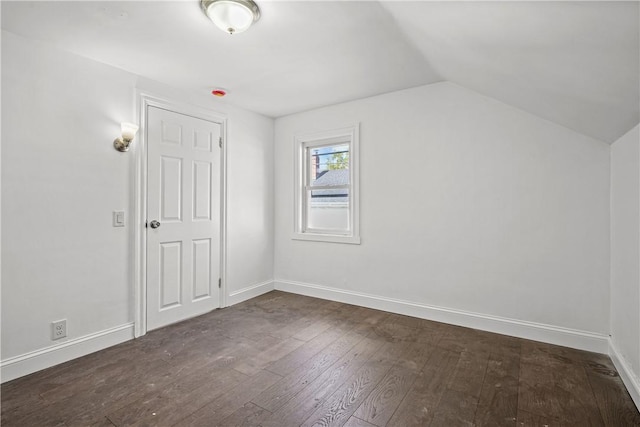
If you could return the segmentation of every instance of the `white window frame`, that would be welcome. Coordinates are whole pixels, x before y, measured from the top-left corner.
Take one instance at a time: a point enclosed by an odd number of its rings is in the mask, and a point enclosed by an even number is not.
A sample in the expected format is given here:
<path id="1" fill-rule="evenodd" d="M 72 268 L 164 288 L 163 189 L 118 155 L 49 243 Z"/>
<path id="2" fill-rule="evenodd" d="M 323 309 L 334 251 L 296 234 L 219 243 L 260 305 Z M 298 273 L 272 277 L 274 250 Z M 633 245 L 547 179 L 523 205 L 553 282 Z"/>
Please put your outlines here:
<path id="1" fill-rule="evenodd" d="M 354 244 L 360 244 L 359 221 L 359 123 L 351 126 L 327 131 L 300 134 L 296 134 L 294 147 L 295 151 L 294 159 L 295 171 L 294 207 L 294 232 L 292 238 L 296 240 L 302 240 Z M 306 202 L 307 182 L 309 163 L 306 153 L 308 149 L 329 145 L 337 145 L 344 144 L 349 145 L 349 161 L 350 183 L 347 187 L 349 188 L 349 219 L 350 229 L 344 232 L 333 230 L 307 229 Z"/>

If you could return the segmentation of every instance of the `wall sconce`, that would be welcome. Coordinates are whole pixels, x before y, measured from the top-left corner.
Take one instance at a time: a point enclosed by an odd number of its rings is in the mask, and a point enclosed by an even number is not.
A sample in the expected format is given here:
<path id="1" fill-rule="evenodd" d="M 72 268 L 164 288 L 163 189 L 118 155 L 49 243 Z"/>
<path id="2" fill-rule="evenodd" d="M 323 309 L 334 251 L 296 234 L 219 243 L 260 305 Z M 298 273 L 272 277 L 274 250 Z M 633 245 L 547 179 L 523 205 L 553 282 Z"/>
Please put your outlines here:
<path id="1" fill-rule="evenodd" d="M 114 147 L 119 151 L 124 152 L 128 151 L 130 144 L 134 138 L 137 132 L 139 127 L 136 125 L 131 123 L 123 122 L 121 124 L 121 128 L 122 136 L 115 139 L 114 142 Z"/>

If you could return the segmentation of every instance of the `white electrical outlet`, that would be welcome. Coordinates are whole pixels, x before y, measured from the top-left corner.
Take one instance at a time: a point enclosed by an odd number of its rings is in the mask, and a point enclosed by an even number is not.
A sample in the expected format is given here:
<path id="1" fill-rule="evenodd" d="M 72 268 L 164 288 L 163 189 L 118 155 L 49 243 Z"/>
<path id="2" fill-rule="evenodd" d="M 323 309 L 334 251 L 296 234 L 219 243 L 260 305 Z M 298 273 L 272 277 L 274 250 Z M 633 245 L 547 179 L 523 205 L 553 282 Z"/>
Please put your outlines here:
<path id="1" fill-rule="evenodd" d="M 56 340 L 67 336 L 67 330 L 66 319 L 61 320 L 52 322 L 52 340 Z"/>

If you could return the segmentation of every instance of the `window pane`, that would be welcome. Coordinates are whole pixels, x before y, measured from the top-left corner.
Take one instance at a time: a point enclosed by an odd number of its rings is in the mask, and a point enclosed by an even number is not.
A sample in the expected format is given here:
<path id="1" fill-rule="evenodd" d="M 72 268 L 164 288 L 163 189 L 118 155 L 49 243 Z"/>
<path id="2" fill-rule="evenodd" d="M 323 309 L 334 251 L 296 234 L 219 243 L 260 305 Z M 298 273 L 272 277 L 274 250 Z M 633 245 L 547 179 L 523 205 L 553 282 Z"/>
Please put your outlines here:
<path id="1" fill-rule="evenodd" d="M 340 144 L 336 145 L 330 145 L 307 149 L 308 162 L 309 168 L 309 182 L 311 185 L 338 185 L 349 184 L 349 144 Z M 316 184 L 315 181 L 321 181 Z"/>
<path id="2" fill-rule="evenodd" d="M 349 230 L 349 190 L 345 188 L 314 190 L 307 191 L 307 218 L 308 222 L 307 227 L 311 229 L 333 230 L 345 232 Z"/>

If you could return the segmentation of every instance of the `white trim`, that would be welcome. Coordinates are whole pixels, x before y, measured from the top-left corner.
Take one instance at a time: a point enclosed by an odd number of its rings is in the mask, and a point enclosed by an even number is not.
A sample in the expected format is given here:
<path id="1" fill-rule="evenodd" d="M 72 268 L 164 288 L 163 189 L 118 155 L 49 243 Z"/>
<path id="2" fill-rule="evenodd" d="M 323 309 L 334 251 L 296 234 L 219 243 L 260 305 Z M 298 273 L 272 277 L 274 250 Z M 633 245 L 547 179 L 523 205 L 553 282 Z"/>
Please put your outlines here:
<path id="1" fill-rule="evenodd" d="M 134 261 L 132 282 L 134 286 L 134 315 L 135 337 L 139 337 L 145 334 L 147 329 L 146 320 L 146 233 L 145 225 L 147 208 L 147 173 L 146 150 L 146 116 L 148 95 L 136 90 L 136 110 L 138 114 L 139 131 L 137 144 L 135 144 L 135 166 L 134 175 L 135 179 L 134 198 L 134 219 L 133 223 L 134 241 Z"/>
<path id="2" fill-rule="evenodd" d="M 323 242 L 335 243 L 356 244 L 361 244 L 360 236 L 347 236 L 335 234 L 319 234 L 308 232 L 310 233 L 295 233 L 291 235 L 292 240 L 310 241 Z"/>
<path id="3" fill-rule="evenodd" d="M 589 351 L 606 354 L 609 348 L 607 335 L 577 330 L 556 326 L 452 309 L 362 293 L 313 284 L 282 280 L 274 280 L 275 289 L 283 291 L 356 305 L 425 319 L 492 332 L 527 339 Z"/>
<path id="4" fill-rule="evenodd" d="M 267 281 L 252 285 L 231 293 L 229 295 L 227 301 L 229 306 L 234 305 L 261 295 L 274 290 L 274 284 L 272 280 Z"/>
<path id="5" fill-rule="evenodd" d="M 221 282 L 220 291 L 220 308 L 228 306 L 227 297 L 227 285 L 226 283 L 227 273 L 227 215 L 227 146 L 228 142 L 227 135 L 228 124 L 226 114 L 222 116 L 221 132 L 222 144 L 220 156 L 221 160 L 221 177 L 220 222 L 221 232 L 220 236 L 221 242 L 220 263 L 220 278 Z"/>
<path id="6" fill-rule="evenodd" d="M 3 383 L 79 357 L 116 345 L 134 338 L 134 323 L 128 323 L 123 325 L 66 341 L 56 345 L 10 358 L 0 362 L 0 378 Z"/>
<path id="7" fill-rule="evenodd" d="M 220 222 L 221 230 L 220 277 L 221 281 L 220 294 L 220 307 L 225 307 L 227 303 L 226 292 L 227 234 L 227 115 L 188 104 L 166 99 L 137 90 L 136 95 L 136 103 L 140 128 L 138 142 L 135 146 L 135 157 L 134 222 L 134 266 L 133 270 L 134 296 L 134 312 L 135 338 L 147 334 L 146 315 L 146 232 L 145 224 L 147 212 L 147 115 L 148 107 L 152 106 L 220 124 L 221 128 L 222 145 L 220 154 L 221 162 L 221 199 L 220 203 L 221 215 Z"/>
<path id="8" fill-rule="evenodd" d="M 640 411 L 640 380 L 634 373 L 632 368 L 621 355 L 611 339 L 610 340 L 608 353 L 625 386 L 636 406 Z"/>

